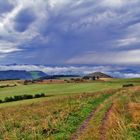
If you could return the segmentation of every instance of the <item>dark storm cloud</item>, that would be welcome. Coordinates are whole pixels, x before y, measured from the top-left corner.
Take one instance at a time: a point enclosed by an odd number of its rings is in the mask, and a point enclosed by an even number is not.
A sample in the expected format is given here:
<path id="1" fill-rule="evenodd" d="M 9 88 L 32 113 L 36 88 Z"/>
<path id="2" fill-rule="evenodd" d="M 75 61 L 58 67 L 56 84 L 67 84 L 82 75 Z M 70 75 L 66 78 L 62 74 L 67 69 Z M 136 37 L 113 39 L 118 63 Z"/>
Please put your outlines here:
<path id="1" fill-rule="evenodd" d="M 26 9 L 21 10 L 15 18 L 15 30 L 21 32 L 23 32 L 28 29 L 29 25 L 34 22 L 36 18 L 35 14 L 33 10 L 28 8 L 24 8 Z"/>
<path id="2" fill-rule="evenodd" d="M 42 0 L 30 1 L 24 0 L 22 1 L 16 1 L 14 4 L 14 10 L 2 19 L 2 22 L 0 22 L 0 33 L 2 33 L 2 38 L 12 38 L 13 45 L 8 42 L 8 47 L 10 50 L 14 44 L 16 52 L 13 51 L 3 58 L 6 62 L 10 58 L 10 62 L 25 63 L 53 64 L 61 64 L 65 65 L 70 64 L 98 64 L 102 65 L 111 64 L 140 64 L 140 51 L 139 47 L 140 41 L 139 42 L 140 32 L 140 9 L 139 11 L 140 1 L 138 0 L 100 0 L 96 1 L 90 0 L 76 0 L 78 1 L 70 0 L 50 0 L 46 1 Z M 1 41 L 0 50 L 3 44 L 7 44 L 5 39 L 2 43 Z M 22 50 L 17 52 L 18 49 Z M 26 58 L 24 57 L 26 54 Z"/>
<path id="3" fill-rule="evenodd" d="M 11 11 L 14 7 L 14 5 L 8 0 L 0 0 L 0 15 L 3 13 Z"/>

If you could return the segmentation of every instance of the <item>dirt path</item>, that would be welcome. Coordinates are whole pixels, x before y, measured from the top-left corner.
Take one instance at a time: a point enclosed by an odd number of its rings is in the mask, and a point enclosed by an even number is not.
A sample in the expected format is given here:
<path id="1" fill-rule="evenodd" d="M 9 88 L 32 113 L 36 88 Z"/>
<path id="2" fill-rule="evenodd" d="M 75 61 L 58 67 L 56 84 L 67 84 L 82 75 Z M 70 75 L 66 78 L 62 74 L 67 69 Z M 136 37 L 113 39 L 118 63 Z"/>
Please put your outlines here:
<path id="1" fill-rule="evenodd" d="M 104 117 L 101 123 L 100 132 L 100 140 L 106 140 L 106 128 L 108 121 L 110 115 L 113 109 L 113 105 L 114 107 L 113 102 L 112 104 L 108 109 L 106 112 Z"/>
<path id="2" fill-rule="evenodd" d="M 107 128 L 108 122 L 110 118 L 110 116 L 114 110 L 114 108 L 116 105 L 116 99 L 117 99 L 121 96 L 119 95 L 123 95 L 123 94 L 128 92 L 128 89 L 121 89 L 114 94 L 114 95 L 107 99 L 95 109 L 92 112 L 80 127 L 71 137 L 70 140 L 77 140 L 82 137 L 83 139 L 82 135 L 83 135 L 85 139 L 84 133 L 85 134 L 89 132 L 91 131 L 86 131 L 89 125 L 93 118 L 94 119 L 96 116 L 98 112 L 99 114 L 100 110 L 101 110 L 106 106 L 104 105 L 109 105 L 108 108 L 104 114 L 102 119 L 101 120 L 98 130 L 99 136 L 99 138 L 97 139 L 102 140 L 107 140 L 106 136 Z M 90 128 L 88 129 L 94 132 L 94 129 Z M 134 88 L 134 91 L 138 91 L 136 89 L 138 88 Z M 110 105 L 108 103 L 110 102 Z M 86 138 L 88 138 L 87 136 Z M 91 137 L 90 138 L 91 140 Z"/>
<path id="3" fill-rule="evenodd" d="M 99 112 L 99 110 L 103 108 L 103 105 L 100 105 L 96 108 L 98 109 L 94 109 L 84 122 L 72 136 L 70 140 L 77 140 L 79 136 L 83 134 L 88 126 L 90 121 L 93 119 L 95 114 Z M 104 139 L 105 137 L 105 130 L 106 132 L 105 127 L 108 119 L 108 115 L 109 117 L 111 110 L 112 112 L 113 103 L 109 108 L 105 114 L 105 115 L 102 121 L 100 130 L 101 140 L 106 140 Z M 105 101 L 106 103 L 106 100 Z"/>
<path id="4" fill-rule="evenodd" d="M 82 134 L 84 132 L 92 118 L 93 118 L 96 111 L 96 109 L 94 109 L 84 122 L 80 127 L 81 128 L 77 128 L 79 129 L 75 132 L 77 133 L 75 133 L 71 136 L 70 140 L 74 140 L 78 139 L 78 136 Z"/>
<path id="5" fill-rule="evenodd" d="M 84 122 L 71 137 L 70 140 L 77 140 L 79 137 L 80 136 L 83 134 L 88 127 L 89 124 L 96 114 L 97 113 L 105 106 L 102 104 L 101 104 L 95 109 L 94 109 Z M 112 111 L 113 103 L 111 105 L 106 112 L 104 118 L 103 118 L 101 123 L 101 127 L 99 131 L 99 132 L 101 135 L 101 140 L 105 140 L 105 136 L 106 130 L 105 126 L 107 122 L 108 118 L 108 117 Z M 118 92 L 123 91 L 123 89 L 121 89 L 115 93 L 117 94 L 115 95 L 114 95 L 105 100 L 104 103 L 105 104 L 109 101 L 114 99 L 115 98 L 116 98 Z"/>
<path id="6" fill-rule="evenodd" d="M 115 101 L 114 99 L 112 104 L 108 109 L 105 114 L 103 119 L 102 120 L 100 130 L 99 129 L 100 135 L 100 140 L 107 140 L 106 136 L 107 128 L 109 122 L 109 118 L 112 113 L 114 110 L 115 105 Z M 135 87 L 133 88 L 133 92 L 135 92 L 140 88 Z M 127 93 L 125 88 L 123 91 L 122 89 L 122 93 Z M 132 89 L 127 89 L 130 90 Z"/>
<path id="7" fill-rule="evenodd" d="M 95 114 L 99 112 L 99 110 L 103 108 L 103 105 L 102 104 L 100 105 L 95 109 L 94 109 L 84 122 L 78 129 L 71 137 L 70 140 L 77 140 L 79 136 L 80 136 L 84 133 L 90 122 L 93 118 L 94 118 Z M 105 116 L 107 117 L 103 119 L 104 121 L 101 123 L 104 125 L 106 125 L 102 123 L 104 122 L 105 123 L 108 117 L 108 113 L 112 110 L 111 107 L 112 109 L 112 104 L 111 106 L 108 110 Z M 104 101 L 105 103 L 108 99 Z M 104 140 L 103 138 L 102 140 Z"/>

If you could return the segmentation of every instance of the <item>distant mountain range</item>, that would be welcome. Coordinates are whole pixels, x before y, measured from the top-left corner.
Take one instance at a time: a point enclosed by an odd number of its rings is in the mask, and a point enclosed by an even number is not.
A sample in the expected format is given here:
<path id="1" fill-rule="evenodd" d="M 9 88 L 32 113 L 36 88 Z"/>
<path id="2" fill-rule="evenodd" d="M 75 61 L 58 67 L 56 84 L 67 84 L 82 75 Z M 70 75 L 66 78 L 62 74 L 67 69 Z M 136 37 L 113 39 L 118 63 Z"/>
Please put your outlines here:
<path id="1" fill-rule="evenodd" d="M 37 79 L 39 80 L 52 79 L 68 78 L 75 77 L 80 77 L 77 75 L 48 75 L 45 73 L 41 71 L 33 71 L 17 70 L 7 70 L 5 71 L 0 71 L 0 80 L 30 80 Z"/>
<path id="2" fill-rule="evenodd" d="M 81 76 L 77 75 L 48 75 L 45 73 L 41 71 L 34 71 L 18 70 L 6 70 L 4 71 L 0 71 L 0 80 L 32 80 L 36 79 L 40 80 L 51 79 L 58 79 L 65 78 L 63 79 L 68 78 L 76 78 Z M 111 76 L 105 74 L 100 72 L 94 72 L 96 73 L 92 73 L 85 76 L 85 77 L 90 79 L 91 78 L 95 77 L 96 79 L 96 77 L 101 78 L 111 78 Z"/>
<path id="3" fill-rule="evenodd" d="M 33 79 L 37 79 L 41 77 L 45 77 L 46 75 L 44 72 L 40 71 L 32 71 L 18 70 L 8 70 L 6 71 L 0 71 L 0 80 L 23 80 L 21 79 L 26 80 Z"/>

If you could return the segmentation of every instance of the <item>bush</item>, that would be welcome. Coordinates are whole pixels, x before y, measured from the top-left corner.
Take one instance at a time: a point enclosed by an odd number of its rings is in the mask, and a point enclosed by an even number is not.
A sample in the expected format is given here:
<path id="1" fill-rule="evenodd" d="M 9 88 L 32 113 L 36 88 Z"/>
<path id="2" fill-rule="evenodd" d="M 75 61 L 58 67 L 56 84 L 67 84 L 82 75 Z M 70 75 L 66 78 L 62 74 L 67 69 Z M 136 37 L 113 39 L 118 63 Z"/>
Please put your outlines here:
<path id="1" fill-rule="evenodd" d="M 12 97 L 5 97 L 4 102 L 11 102 L 16 100 Z"/>
<path id="2" fill-rule="evenodd" d="M 27 99 L 32 99 L 33 97 L 33 95 L 20 95 L 22 96 L 18 95 L 20 96 L 8 97 L 7 96 L 4 100 L 4 102 L 9 102 L 22 100 Z"/>
<path id="3" fill-rule="evenodd" d="M 0 99 L 0 103 L 3 103 L 2 99 L 1 101 Z"/>
<path id="4" fill-rule="evenodd" d="M 44 93 L 40 93 L 42 94 L 35 94 L 34 96 L 32 95 L 25 95 L 27 94 L 23 95 L 20 95 L 12 97 L 5 97 L 4 101 L 0 100 L 0 103 L 6 102 L 10 102 L 17 101 L 30 99 L 37 98 L 46 97 Z"/>
<path id="5" fill-rule="evenodd" d="M 23 99 L 33 99 L 33 95 L 23 95 Z"/>
<path id="6" fill-rule="evenodd" d="M 40 94 L 37 94 L 33 97 L 36 98 L 40 98 Z"/>
<path id="7" fill-rule="evenodd" d="M 45 94 L 43 93 L 41 93 L 41 97 L 45 97 Z"/>
<path id="8" fill-rule="evenodd" d="M 17 96 L 14 96 L 15 101 L 23 100 L 23 96 L 19 96 L 21 95 Z"/>
<path id="9" fill-rule="evenodd" d="M 135 85 L 131 84 L 124 84 L 123 87 L 133 87 Z"/>
<path id="10" fill-rule="evenodd" d="M 34 98 L 38 98 L 45 97 L 45 94 L 43 93 L 39 94 L 35 94 Z"/>

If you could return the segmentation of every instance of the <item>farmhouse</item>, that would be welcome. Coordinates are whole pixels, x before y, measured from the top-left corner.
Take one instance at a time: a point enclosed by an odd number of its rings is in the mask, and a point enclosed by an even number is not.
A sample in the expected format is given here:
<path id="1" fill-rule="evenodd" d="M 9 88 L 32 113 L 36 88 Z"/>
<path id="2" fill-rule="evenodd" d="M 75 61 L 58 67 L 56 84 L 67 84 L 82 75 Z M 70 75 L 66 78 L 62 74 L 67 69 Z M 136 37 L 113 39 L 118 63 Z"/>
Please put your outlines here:
<path id="1" fill-rule="evenodd" d="M 112 78 L 112 77 L 106 74 L 99 72 L 95 72 L 90 74 L 89 74 L 83 77 L 83 79 L 90 80 L 94 80 L 106 78 Z"/>

